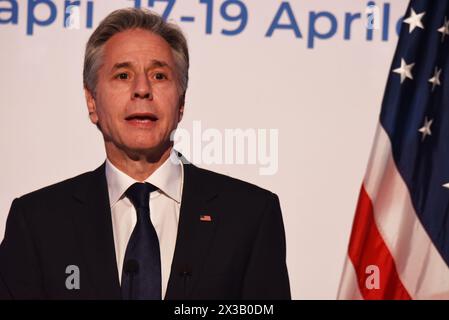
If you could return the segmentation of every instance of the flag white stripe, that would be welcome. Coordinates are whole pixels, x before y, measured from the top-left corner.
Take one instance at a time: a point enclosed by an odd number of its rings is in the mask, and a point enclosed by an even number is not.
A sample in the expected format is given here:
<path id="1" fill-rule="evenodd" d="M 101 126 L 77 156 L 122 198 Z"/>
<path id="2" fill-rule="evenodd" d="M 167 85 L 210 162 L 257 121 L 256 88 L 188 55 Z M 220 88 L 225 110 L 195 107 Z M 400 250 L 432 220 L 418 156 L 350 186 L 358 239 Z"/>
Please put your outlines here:
<path id="1" fill-rule="evenodd" d="M 347 300 L 363 300 L 363 297 L 358 286 L 357 275 L 353 265 L 348 255 L 347 257 L 344 266 L 337 297 L 338 299 Z"/>

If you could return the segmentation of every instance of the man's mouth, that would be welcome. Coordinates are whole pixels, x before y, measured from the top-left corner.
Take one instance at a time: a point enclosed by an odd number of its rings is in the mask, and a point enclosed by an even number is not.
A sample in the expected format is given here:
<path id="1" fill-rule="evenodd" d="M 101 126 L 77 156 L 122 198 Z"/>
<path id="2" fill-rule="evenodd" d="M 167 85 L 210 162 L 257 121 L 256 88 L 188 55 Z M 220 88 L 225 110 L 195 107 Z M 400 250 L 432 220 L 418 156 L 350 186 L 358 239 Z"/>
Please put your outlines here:
<path id="1" fill-rule="evenodd" d="M 157 116 L 151 113 L 135 113 L 126 117 L 125 120 L 129 123 L 133 125 L 142 126 L 146 126 L 151 125 L 158 120 Z"/>

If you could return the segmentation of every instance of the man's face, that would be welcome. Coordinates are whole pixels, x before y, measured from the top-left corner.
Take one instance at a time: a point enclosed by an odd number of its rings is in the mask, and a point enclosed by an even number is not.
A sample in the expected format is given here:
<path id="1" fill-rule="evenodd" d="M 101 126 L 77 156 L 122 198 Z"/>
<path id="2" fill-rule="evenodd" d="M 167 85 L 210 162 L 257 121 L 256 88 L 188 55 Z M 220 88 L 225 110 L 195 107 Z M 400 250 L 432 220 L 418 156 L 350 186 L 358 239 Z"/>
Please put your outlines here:
<path id="1" fill-rule="evenodd" d="M 99 124 L 105 140 L 107 151 L 152 155 L 164 153 L 170 145 L 170 135 L 182 118 L 183 106 L 180 106 L 180 95 L 177 72 L 172 51 L 168 43 L 161 37 L 148 31 L 140 29 L 135 29 L 118 33 L 109 39 L 104 46 L 102 65 L 99 70 L 95 98 L 86 90 L 86 94 L 91 122 Z"/>

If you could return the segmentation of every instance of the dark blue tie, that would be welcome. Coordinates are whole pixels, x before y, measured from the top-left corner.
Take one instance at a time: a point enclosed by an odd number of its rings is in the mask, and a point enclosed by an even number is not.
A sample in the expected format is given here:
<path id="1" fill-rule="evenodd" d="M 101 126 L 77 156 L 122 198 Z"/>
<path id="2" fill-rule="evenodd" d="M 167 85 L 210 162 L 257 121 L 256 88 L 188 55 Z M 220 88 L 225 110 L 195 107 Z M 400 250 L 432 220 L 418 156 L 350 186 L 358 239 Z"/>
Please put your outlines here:
<path id="1" fill-rule="evenodd" d="M 123 299 L 128 300 L 161 300 L 161 267 L 159 241 L 154 227 L 150 219 L 149 198 L 149 194 L 158 188 L 148 183 L 135 183 L 124 193 L 135 207 L 137 214 L 137 222 L 132 233 L 126 249 L 122 273 L 121 291 Z"/>

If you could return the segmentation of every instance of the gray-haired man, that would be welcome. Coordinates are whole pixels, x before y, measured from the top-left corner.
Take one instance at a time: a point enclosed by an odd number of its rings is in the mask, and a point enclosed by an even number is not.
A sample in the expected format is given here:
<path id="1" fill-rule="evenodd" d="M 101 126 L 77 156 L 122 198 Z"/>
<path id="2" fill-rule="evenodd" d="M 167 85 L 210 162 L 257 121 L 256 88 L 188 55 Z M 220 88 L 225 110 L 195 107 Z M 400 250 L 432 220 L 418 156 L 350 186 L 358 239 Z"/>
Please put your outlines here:
<path id="1" fill-rule="evenodd" d="M 189 58 L 186 40 L 179 29 L 152 12 L 136 9 L 122 9 L 112 13 L 102 21 L 87 42 L 83 77 L 89 117 L 103 135 L 107 157 L 105 163 L 95 170 L 31 193 L 14 200 L 8 218 L 5 237 L 0 247 L 0 298 L 84 299 L 290 299 L 290 292 L 285 257 L 285 237 L 279 201 L 275 194 L 245 182 L 195 167 L 174 150 L 170 136 L 182 119 L 188 79 Z"/>

